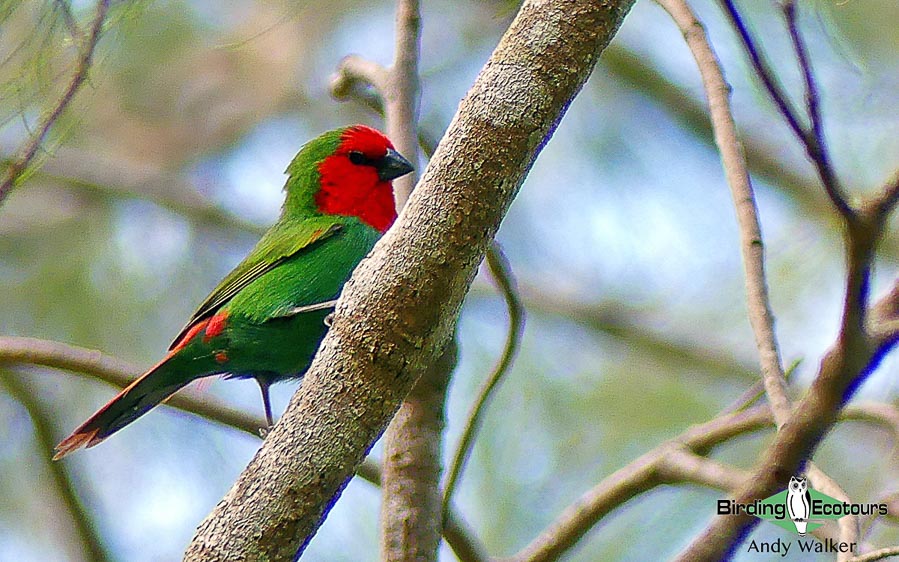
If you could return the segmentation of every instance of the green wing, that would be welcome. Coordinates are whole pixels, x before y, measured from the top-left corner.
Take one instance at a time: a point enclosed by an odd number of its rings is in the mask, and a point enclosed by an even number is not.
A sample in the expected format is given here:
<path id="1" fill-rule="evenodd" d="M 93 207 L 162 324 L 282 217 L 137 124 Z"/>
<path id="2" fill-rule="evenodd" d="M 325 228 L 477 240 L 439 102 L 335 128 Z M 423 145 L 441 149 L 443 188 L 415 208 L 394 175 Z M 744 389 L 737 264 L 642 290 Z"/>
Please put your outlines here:
<path id="1" fill-rule="evenodd" d="M 263 236 L 248 256 L 225 277 L 196 310 L 170 346 L 170 349 L 174 348 L 191 328 L 199 321 L 212 315 L 245 287 L 286 260 L 316 243 L 329 237 L 342 228 L 342 224 L 331 217 L 316 217 L 316 219 L 308 219 L 301 222 L 278 223 Z"/>

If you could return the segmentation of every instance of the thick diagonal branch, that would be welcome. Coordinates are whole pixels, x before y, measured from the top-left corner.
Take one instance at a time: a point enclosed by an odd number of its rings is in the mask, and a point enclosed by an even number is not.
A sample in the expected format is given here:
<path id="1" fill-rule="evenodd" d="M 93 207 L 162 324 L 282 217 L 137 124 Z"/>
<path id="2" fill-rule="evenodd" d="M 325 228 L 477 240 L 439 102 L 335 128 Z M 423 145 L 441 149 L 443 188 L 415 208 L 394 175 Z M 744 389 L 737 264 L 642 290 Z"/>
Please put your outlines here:
<path id="1" fill-rule="evenodd" d="M 281 420 L 231 490 L 202 523 L 186 554 L 185 560 L 217 560 L 247 558 L 290 560 L 307 544 L 361 460 L 388 423 L 417 378 L 437 358 L 452 335 L 460 306 L 486 249 L 530 167 L 621 22 L 632 2 L 533 0 L 524 5 L 464 100 L 399 220 L 362 263 L 344 289 L 332 326 L 302 384 Z"/>

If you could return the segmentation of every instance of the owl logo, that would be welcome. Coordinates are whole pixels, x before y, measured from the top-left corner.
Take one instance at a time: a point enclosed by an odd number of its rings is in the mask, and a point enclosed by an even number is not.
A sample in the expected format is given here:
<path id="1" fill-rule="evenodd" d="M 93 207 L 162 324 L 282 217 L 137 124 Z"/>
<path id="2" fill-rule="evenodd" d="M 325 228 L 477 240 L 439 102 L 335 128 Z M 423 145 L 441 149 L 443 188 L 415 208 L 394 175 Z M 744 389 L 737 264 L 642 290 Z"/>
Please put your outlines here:
<path id="1" fill-rule="evenodd" d="M 786 502 L 789 514 L 796 527 L 797 531 L 800 536 L 805 536 L 811 508 L 811 500 L 806 477 L 799 478 L 791 476 L 788 487 L 788 491 Z"/>

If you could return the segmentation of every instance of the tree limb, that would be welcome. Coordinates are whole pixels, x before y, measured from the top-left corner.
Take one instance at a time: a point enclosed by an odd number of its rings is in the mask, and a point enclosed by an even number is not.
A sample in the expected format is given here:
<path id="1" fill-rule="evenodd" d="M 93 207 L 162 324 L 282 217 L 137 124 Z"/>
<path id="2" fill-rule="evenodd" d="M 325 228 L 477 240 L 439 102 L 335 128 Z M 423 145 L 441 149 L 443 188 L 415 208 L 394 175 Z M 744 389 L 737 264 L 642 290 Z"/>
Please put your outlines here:
<path id="1" fill-rule="evenodd" d="M 65 370 L 100 380 L 121 388 L 128 386 L 140 371 L 135 366 L 100 352 L 57 342 L 32 338 L 0 336 L 0 367 L 7 365 L 36 365 Z M 186 387 L 162 404 L 163 408 L 174 408 L 241 431 L 259 439 L 261 429 L 267 427 L 267 422 L 260 417 L 250 415 L 221 403 L 207 395 L 200 396 L 199 392 Z M 451 512 L 444 528 L 444 535 L 447 542 L 460 560 L 468 561 L 486 560 L 483 548 L 456 512 Z M 374 461 L 367 459 L 356 469 L 356 474 L 364 480 L 380 488 L 380 466 Z M 58 439 L 48 438 L 47 451 L 51 451 Z"/>
<path id="2" fill-rule="evenodd" d="M 799 473 L 804 462 L 811 457 L 815 449 L 836 420 L 841 407 L 864 377 L 874 369 L 893 342 L 880 348 L 875 347 L 859 325 L 849 326 L 839 337 L 822 361 L 816 378 L 805 397 L 800 401 L 791 417 L 776 436 L 774 442 L 763 453 L 750 479 L 733 494 L 737 503 L 751 503 L 775 493 L 791 475 Z M 679 560 L 720 559 L 729 554 L 758 521 L 754 517 L 741 515 L 718 516 L 705 531 L 695 538 L 689 547 L 679 555 Z M 854 256 L 850 269 L 858 268 L 865 260 L 860 256 Z M 847 306 L 857 306 L 857 298 L 847 297 Z M 852 273 L 846 287 L 853 288 Z M 899 314 L 898 310 L 893 310 L 891 315 Z"/>
<path id="3" fill-rule="evenodd" d="M 728 466 L 704 457 L 712 449 L 738 436 L 774 427 L 774 421 L 769 406 L 764 405 L 737 412 L 721 415 L 707 422 L 693 426 L 678 436 L 658 446 L 607 477 L 572 503 L 535 539 L 508 560 L 512 562 L 546 562 L 557 559 L 581 539 L 608 514 L 633 498 L 663 484 L 693 483 L 730 492 L 744 484 L 749 473 Z M 884 426 L 897 435 L 899 410 L 887 404 L 867 403 L 846 408 L 840 419 L 864 421 Z M 826 528 L 816 529 L 824 536 L 830 536 Z M 696 560 L 713 560 L 718 558 L 697 558 Z"/>

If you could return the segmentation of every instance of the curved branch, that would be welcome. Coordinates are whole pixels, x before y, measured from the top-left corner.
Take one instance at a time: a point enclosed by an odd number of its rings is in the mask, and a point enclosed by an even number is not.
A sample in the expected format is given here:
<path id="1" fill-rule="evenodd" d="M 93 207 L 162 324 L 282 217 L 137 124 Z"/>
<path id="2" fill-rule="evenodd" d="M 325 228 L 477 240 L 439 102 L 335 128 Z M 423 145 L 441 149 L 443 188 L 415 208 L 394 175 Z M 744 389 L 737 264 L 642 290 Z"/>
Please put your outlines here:
<path id="1" fill-rule="evenodd" d="M 447 520 L 454 490 L 469 455 L 475 434 L 479 430 L 481 418 L 487 404 L 493 393 L 510 367 L 519 347 L 524 325 L 524 309 L 519 299 L 510 267 L 498 244 L 494 241 L 487 252 L 487 262 L 491 272 L 498 285 L 506 303 L 509 317 L 509 329 L 502 354 L 495 368 L 483 385 L 468 415 L 467 422 L 450 464 L 447 479 L 445 484 L 441 512 L 443 521 Z"/>
<path id="2" fill-rule="evenodd" d="M 631 499 L 665 482 L 663 466 L 670 451 L 684 448 L 700 454 L 733 437 L 768 427 L 771 423 L 771 414 L 767 405 L 723 416 L 689 429 L 680 436 L 665 443 L 646 453 L 604 479 L 563 511 L 556 520 L 528 545 L 509 560 L 519 562 L 547 562 L 556 559 L 569 549 L 606 515 Z M 669 471 L 677 470 L 669 467 Z"/>
<path id="3" fill-rule="evenodd" d="M 763 453 L 751 477 L 733 494 L 737 503 L 750 503 L 773 494 L 784 485 L 789 476 L 798 473 L 837 419 L 844 402 L 864 377 L 872 371 L 895 341 L 881 347 L 876 346 L 860 326 L 850 322 L 824 357 L 814 382 L 805 397 L 799 403 L 787 423 L 782 426 L 773 443 Z M 717 559 L 727 556 L 735 546 L 757 523 L 757 519 L 742 515 L 716 517 L 705 531 L 696 537 L 686 550 L 680 554 L 678 560 Z M 848 293 L 854 288 L 852 278 L 866 268 L 874 248 L 862 246 L 850 252 L 850 278 L 847 282 L 846 307 L 857 306 L 861 291 L 854 297 Z M 863 312 L 852 313 L 844 310 L 844 316 L 863 315 Z M 875 306 L 875 310 L 888 308 L 882 302 Z M 891 294 L 883 300 L 892 303 Z M 891 317 L 899 312 L 895 309 L 890 312 Z"/>
<path id="4" fill-rule="evenodd" d="M 22 337 L 0 336 L 0 364 L 27 364 L 38 365 L 75 372 L 99 379 L 118 387 L 123 388 L 132 382 L 141 371 L 133 365 L 97 351 L 52 341 Z M 262 419 L 245 413 L 214 400 L 207 396 L 201 398 L 196 392 L 188 388 L 172 396 L 164 405 L 192 413 L 223 425 L 229 426 L 258 437 L 260 429 L 267 427 L 267 423 Z"/>
<path id="5" fill-rule="evenodd" d="M 338 99 L 343 99 L 357 95 L 360 88 L 372 87 L 379 95 L 387 89 L 389 82 L 389 72 L 381 65 L 358 55 L 348 55 L 340 61 L 336 73 L 331 77 L 329 87 L 332 95 Z M 383 110 L 382 106 L 378 103 L 378 107 L 374 107 L 375 110 Z"/>

